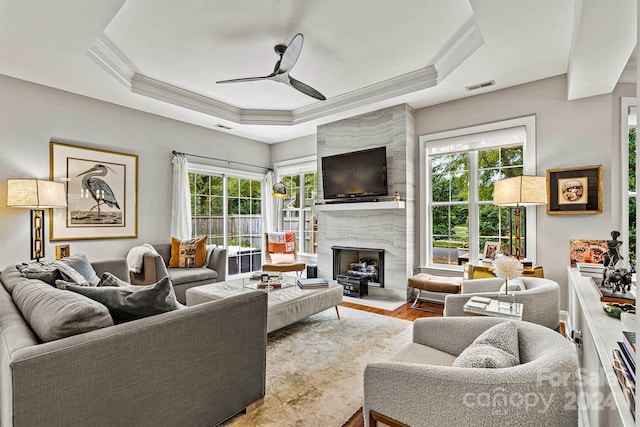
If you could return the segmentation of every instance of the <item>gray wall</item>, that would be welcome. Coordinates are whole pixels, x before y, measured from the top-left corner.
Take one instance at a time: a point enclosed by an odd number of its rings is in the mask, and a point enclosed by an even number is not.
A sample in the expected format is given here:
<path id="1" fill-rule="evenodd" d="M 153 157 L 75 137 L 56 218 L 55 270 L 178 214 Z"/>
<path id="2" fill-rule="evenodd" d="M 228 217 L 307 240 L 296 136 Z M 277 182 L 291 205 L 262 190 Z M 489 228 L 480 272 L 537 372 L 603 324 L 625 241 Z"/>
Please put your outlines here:
<path id="1" fill-rule="evenodd" d="M 568 244 L 570 239 L 608 239 L 610 231 L 620 226 L 619 192 L 620 142 L 620 96 L 635 96 L 635 85 L 619 85 L 613 93 L 567 102 L 567 91 L 566 76 L 562 75 L 510 88 L 421 109 L 416 111 L 416 134 L 420 135 L 535 114 L 537 131 L 537 175 L 544 176 L 547 169 L 603 164 L 604 195 L 603 213 L 595 215 L 547 215 L 544 207 L 537 207 L 537 263 L 544 268 L 545 276 L 559 282 L 562 288 L 562 306 L 566 308 L 566 268 L 569 264 Z"/>
<path id="2" fill-rule="evenodd" d="M 53 139 L 76 142 L 80 145 L 130 153 L 139 155 L 138 212 L 138 239 L 80 240 L 70 242 L 72 253 L 84 252 L 91 259 L 101 259 L 124 256 L 131 247 L 147 242 L 152 243 L 170 240 L 172 150 L 238 161 L 268 167 L 272 166 L 270 145 L 149 114 L 0 75 L 0 90 L 2 94 L 0 108 L 0 145 L 3 154 L 0 159 L 0 266 L 28 260 L 30 256 L 29 241 L 30 226 L 28 209 L 6 208 L 6 178 L 49 178 L 49 141 Z M 45 256 L 51 260 L 55 254 L 54 243 L 49 243 L 49 225 L 47 212 Z"/>

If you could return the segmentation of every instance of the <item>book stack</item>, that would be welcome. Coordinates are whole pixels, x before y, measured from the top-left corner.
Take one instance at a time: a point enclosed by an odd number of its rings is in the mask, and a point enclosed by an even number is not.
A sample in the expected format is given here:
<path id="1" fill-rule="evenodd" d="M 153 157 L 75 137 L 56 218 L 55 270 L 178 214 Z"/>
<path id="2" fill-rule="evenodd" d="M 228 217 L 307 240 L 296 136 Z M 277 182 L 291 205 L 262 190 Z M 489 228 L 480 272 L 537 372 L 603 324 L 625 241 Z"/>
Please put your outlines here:
<path id="1" fill-rule="evenodd" d="M 577 262 L 576 267 L 582 276 L 595 277 L 602 278 L 605 267 L 603 264 L 589 263 L 585 263 Z"/>
<path id="2" fill-rule="evenodd" d="M 325 288 L 329 287 L 327 279 L 317 278 L 301 278 L 297 280 L 297 285 L 302 289 L 308 289 Z"/>
<path id="3" fill-rule="evenodd" d="M 614 366 L 613 366 L 624 395 L 628 402 L 632 413 L 635 418 L 635 406 L 636 356 L 635 342 L 636 338 L 635 332 L 629 331 L 623 331 L 623 341 L 618 341 L 619 349 L 614 349 L 613 352 Z"/>

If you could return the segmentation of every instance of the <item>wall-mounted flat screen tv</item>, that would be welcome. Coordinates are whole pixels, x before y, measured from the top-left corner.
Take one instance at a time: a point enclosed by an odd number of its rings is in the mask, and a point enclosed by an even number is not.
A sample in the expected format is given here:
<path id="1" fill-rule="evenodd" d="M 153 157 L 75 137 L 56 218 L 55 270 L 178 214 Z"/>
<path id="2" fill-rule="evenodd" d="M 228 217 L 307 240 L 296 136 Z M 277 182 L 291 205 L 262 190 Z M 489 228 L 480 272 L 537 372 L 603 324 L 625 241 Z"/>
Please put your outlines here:
<path id="1" fill-rule="evenodd" d="M 387 179 L 386 146 L 324 157 L 321 159 L 324 200 L 357 199 L 366 199 L 388 195 Z"/>

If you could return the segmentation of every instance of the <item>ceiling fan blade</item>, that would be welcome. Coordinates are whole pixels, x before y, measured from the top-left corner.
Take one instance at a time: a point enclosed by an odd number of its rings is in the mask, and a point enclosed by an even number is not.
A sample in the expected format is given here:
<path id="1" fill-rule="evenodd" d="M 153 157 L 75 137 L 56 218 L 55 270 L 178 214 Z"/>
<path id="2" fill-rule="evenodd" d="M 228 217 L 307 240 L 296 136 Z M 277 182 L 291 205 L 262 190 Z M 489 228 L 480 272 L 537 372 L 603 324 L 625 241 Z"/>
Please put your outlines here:
<path id="1" fill-rule="evenodd" d="M 302 34 L 298 33 L 294 37 L 289 44 L 283 54 L 277 71 L 279 73 L 284 73 L 290 71 L 293 67 L 297 61 L 301 51 L 303 43 L 304 38 Z"/>
<path id="2" fill-rule="evenodd" d="M 326 97 L 316 90 L 308 85 L 297 80 L 289 75 L 289 82 L 292 87 L 309 96 L 323 101 L 326 100 Z"/>
<path id="3" fill-rule="evenodd" d="M 255 81 L 268 79 L 273 76 L 269 75 L 271 76 L 254 77 L 244 78 L 232 79 L 228 80 L 218 81 L 215 83 L 229 83 L 242 82 Z"/>

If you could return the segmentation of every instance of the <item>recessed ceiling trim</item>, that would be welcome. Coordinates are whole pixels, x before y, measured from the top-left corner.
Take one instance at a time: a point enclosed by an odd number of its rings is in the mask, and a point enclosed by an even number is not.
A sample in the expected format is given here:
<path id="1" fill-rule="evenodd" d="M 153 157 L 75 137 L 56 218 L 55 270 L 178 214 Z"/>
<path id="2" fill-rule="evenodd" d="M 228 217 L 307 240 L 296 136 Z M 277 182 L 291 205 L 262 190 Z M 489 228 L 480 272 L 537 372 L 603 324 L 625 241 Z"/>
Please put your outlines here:
<path id="1" fill-rule="evenodd" d="M 127 88 L 131 90 L 131 80 L 136 72 L 135 67 L 127 58 L 106 35 L 102 34 L 98 38 L 87 53 L 90 58 L 99 65 L 120 83 Z"/>
<path id="2" fill-rule="evenodd" d="M 213 116 L 240 124 L 271 125 L 291 126 L 367 104 L 403 95 L 435 86 L 438 80 L 438 74 L 434 66 L 430 65 L 424 68 L 396 77 L 307 106 L 293 110 L 273 110 L 243 109 L 181 88 L 146 76 L 137 72 L 126 56 L 103 34 L 94 44 L 88 54 L 110 74 L 134 93 Z"/>
<path id="3" fill-rule="evenodd" d="M 294 124 L 300 123 L 368 104 L 403 95 L 435 86 L 437 84 L 438 74 L 434 66 L 428 66 L 427 67 L 399 76 L 341 95 L 331 98 L 325 101 L 308 106 L 299 108 L 293 111 L 294 119 Z"/>
<path id="4" fill-rule="evenodd" d="M 456 69 L 479 48 L 484 44 L 484 39 L 475 18 L 473 16 L 468 19 L 447 43 L 434 58 L 433 63 L 438 73 L 438 83 L 442 82 L 448 75 Z"/>

